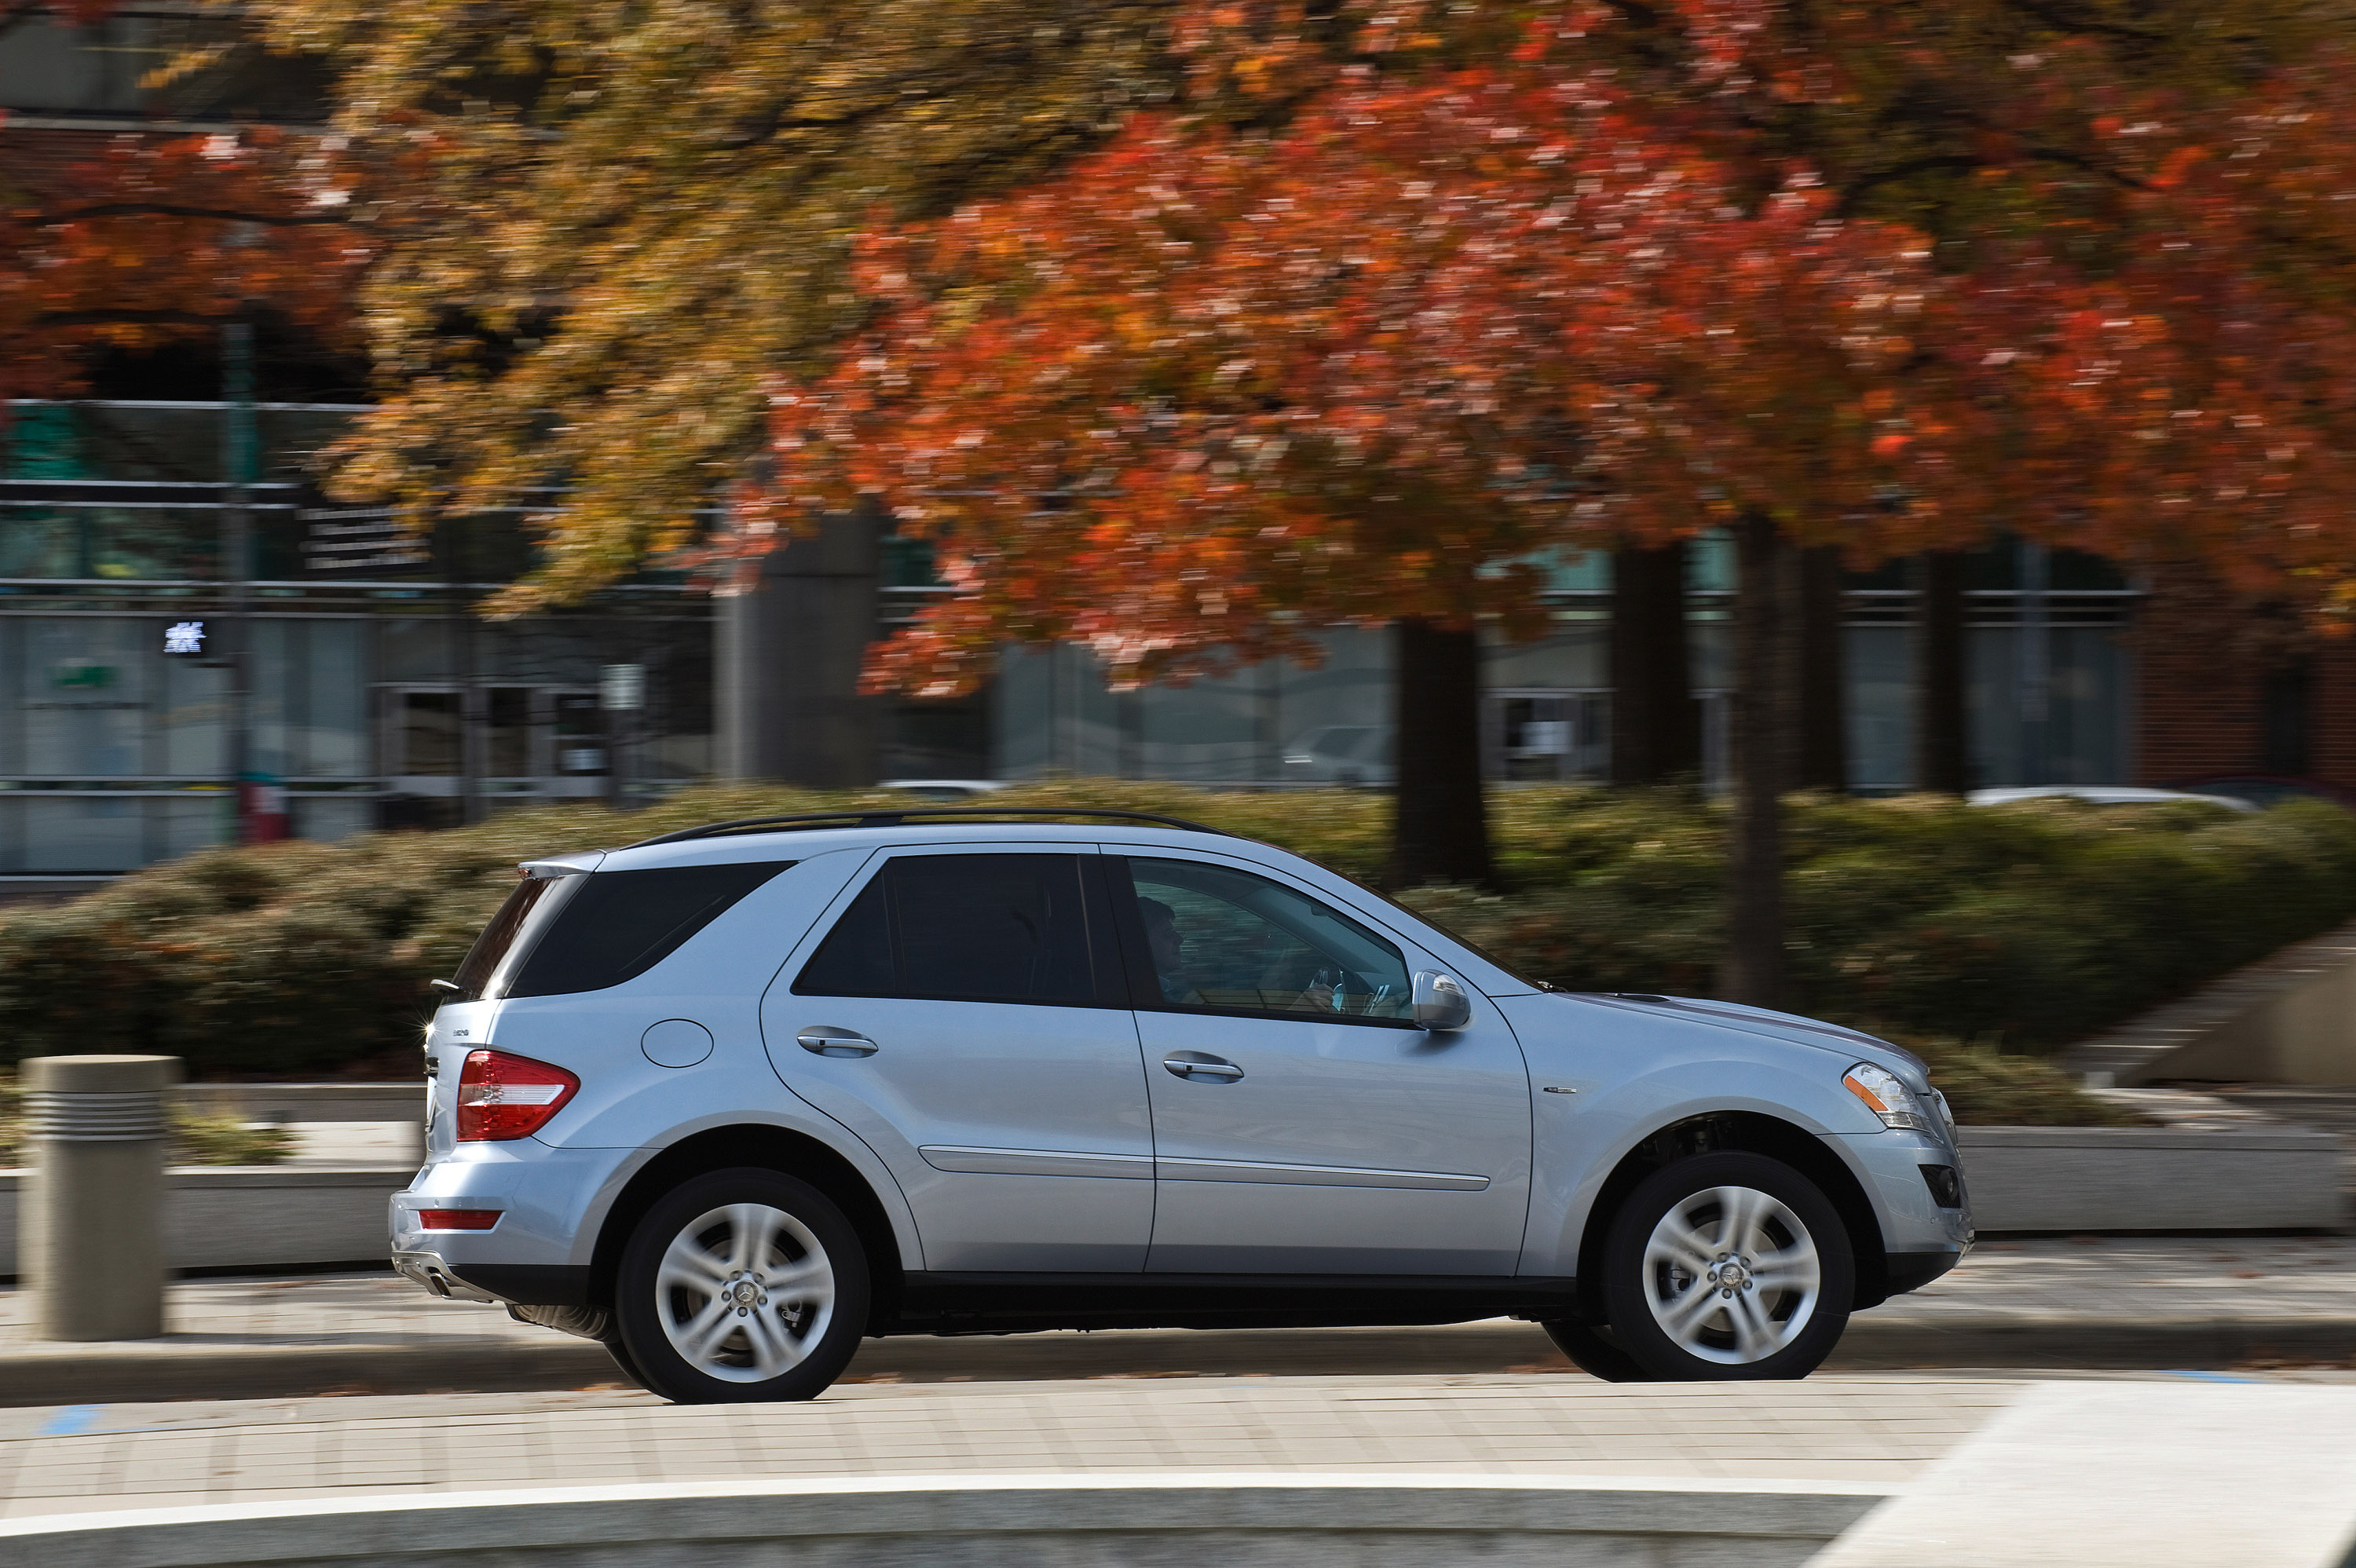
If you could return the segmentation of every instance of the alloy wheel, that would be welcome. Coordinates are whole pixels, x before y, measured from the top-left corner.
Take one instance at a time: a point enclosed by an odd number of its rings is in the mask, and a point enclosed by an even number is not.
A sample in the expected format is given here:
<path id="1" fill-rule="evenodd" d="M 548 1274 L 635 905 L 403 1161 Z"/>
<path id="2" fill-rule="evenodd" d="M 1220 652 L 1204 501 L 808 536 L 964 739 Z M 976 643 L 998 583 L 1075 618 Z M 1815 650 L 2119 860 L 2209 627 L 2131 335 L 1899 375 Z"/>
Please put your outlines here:
<path id="1" fill-rule="evenodd" d="M 816 1234 L 793 1214 L 760 1202 L 738 1202 L 710 1210 L 683 1226 L 669 1243 L 657 1267 L 655 1285 L 659 1320 L 672 1348 L 691 1368 L 718 1381 L 765 1383 L 798 1366 L 818 1346 L 832 1319 L 837 1293 L 834 1269 Z"/>
<path id="2" fill-rule="evenodd" d="M 1728 1185 L 1704 1189 L 1672 1205 L 1653 1228 L 1643 1255 L 1643 1295 L 1661 1332 L 1686 1352 L 1702 1360 L 1732 1366 L 1765 1360 L 1797 1340 L 1814 1315 L 1823 1288 L 1823 1268 L 1814 1240 L 1794 1210 L 1779 1199 L 1750 1187 Z"/>

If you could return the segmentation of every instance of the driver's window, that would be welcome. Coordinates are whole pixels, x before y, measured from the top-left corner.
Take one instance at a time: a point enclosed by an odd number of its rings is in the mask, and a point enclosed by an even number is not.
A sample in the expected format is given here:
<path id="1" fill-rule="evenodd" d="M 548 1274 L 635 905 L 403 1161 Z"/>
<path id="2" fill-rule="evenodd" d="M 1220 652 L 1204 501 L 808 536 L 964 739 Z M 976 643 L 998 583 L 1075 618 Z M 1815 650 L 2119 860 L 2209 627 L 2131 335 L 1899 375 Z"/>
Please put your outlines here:
<path id="1" fill-rule="evenodd" d="M 1200 862 L 1133 857 L 1127 861 L 1155 986 L 1162 1006 L 1392 1020 L 1410 1016 L 1410 987 L 1405 960 L 1398 946 L 1327 904 L 1264 877 Z"/>

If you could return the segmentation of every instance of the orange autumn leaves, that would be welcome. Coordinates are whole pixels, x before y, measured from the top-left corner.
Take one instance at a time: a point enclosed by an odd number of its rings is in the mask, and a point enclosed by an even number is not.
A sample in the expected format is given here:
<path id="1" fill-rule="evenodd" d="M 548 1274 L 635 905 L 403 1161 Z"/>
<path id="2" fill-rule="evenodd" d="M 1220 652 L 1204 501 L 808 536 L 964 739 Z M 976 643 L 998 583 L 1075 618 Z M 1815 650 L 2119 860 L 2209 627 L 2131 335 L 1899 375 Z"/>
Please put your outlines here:
<path id="1" fill-rule="evenodd" d="M 1828 134 L 1817 158 L 1749 128 L 1814 93 L 1830 123 L 1891 40 L 1885 9 L 1831 7 L 1809 36 L 1768 0 L 1684 0 L 1676 67 L 1638 66 L 1611 16 L 1577 6 L 1530 10 L 1511 44 L 1398 69 L 1344 64 L 1276 130 L 1239 132 L 1179 110 L 1144 116 L 1038 187 L 920 224 L 877 223 L 860 241 L 854 280 L 869 325 L 827 372 L 779 385 L 772 406 L 776 478 L 743 507 L 730 550 L 756 553 L 809 507 L 880 496 L 907 528 L 932 535 L 958 587 L 877 657 L 875 679 L 928 692 L 970 686 L 1005 640 L 1080 640 L 1127 680 L 1308 650 L 1316 627 L 1415 615 L 1533 630 L 1549 551 L 1689 534 L 1762 509 L 1804 543 L 1840 543 L 1859 562 L 1932 546 L 1969 545 L 1997 526 L 2120 556 L 2197 552 L 2243 579 L 2336 583 L 2348 560 L 2350 348 L 2344 286 L 2326 265 L 2351 214 L 2345 94 L 2323 64 L 2211 100 L 2103 72 L 2083 50 L 2019 67 L 1992 120 L 1876 170 L 1868 146 Z M 1963 192 L 1873 206 L 1932 169 Z"/>
<path id="2" fill-rule="evenodd" d="M 0 192 L 0 379 L 9 397 L 69 396 L 80 388 L 80 349 L 101 344 L 140 349 L 177 338 L 207 336 L 250 308 L 269 309 L 292 325 L 332 337 L 347 327 L 355 278 L 369 258 L 365 240 L 342 219 L 351 194 L 323 139 L 250 131 L 184 136 L 118 135 L 43 179 L 19 179 Z M 0 121 L 0 152 L 17 134 Z"/>

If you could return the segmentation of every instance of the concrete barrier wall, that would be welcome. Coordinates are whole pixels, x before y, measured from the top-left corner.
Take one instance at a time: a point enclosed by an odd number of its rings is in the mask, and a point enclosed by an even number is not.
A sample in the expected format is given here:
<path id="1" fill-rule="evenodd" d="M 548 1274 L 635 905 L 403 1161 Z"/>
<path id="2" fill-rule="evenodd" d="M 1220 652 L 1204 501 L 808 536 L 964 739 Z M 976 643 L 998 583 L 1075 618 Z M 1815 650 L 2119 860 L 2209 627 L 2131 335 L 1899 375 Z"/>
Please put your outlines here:
<path id="1" fill-rule="evenodd" d="M 2322 936 L 2297 944 L 2067 1049 L 2061 1064 L 2072 1073 L 2103 1072 L 2122 1087 L 2174 1080 L 2356 1086 L 2356 922 Z"/>
<path id="2" fill-rule="evenodd" d="M 353 1168 L 185 1167 L 167 1173 L 163 1228 L 169 1268 L 179 1269 L 269 1268 L 383 1261 L 388 1254 L 387 1215 L 391 1194 L 407 1188 L 415 1168 Z M 33 1178 L 26 1171 L 0 1171 L 0 1275 L 16 1276 L 23 1189 Z"/>
<path id="3" fill-rule="evenodd" d="M 2136 1232 L 2337 1229 L 2343 1223 L 2342 1149 L 2334 1135 L 2300 1128 L 2233 1129 L 2014 1127 L 1965 1126 L 1958 1133 L 1976 1225 L 1983 1232 Z"/>
<path id="4" fill-rule="evenodd" d="M 1218 1563 L 1223 1568 L 1410 1568 L 1478 1561 L 1488 1568 L 1560 1568 L 1644 1563 L 1649 1568 L 1798 1568 L 1880 1501 L 1888 1488 L 1812 1482 L 1645 1482 L 1565 1477 L 1476 1477 L 1391 1473 L 1292 1476 L 1258 1474 L 897 1478 L 861 1481 L 717 1483 L 415 1495 L 0 1522 L 0 1568 L 226 1568 L 230 1564 L 462 1565 L 527 1561 L 551 1568 L 641 1568 L 652 1563 L 724 1568 L 1105 1568 L 1108 1564 Z"/>
<path id="5" fill-rule="evenodd" d="M 177 1102 L 191 1110 L 209 1115 L 238 1115 L 248 1120 L 284 1123 L 386 1122 L 423 1122 L 426 1109 L 423 1079 L 407 1082 L 278 1083 L 205 1083 L 181 1084 L 175 1092 Z"/>

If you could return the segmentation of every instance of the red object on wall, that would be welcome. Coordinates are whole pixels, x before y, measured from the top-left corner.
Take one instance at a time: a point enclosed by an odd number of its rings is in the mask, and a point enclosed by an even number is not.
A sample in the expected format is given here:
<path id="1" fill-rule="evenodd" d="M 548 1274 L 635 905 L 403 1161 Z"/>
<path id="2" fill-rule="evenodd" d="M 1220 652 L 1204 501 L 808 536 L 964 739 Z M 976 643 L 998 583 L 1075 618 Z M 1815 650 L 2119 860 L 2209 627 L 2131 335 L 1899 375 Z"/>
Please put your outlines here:
<path id="1" fill-rule="evenodd" d="M 291 836 L 291 818 L 285 788 L 278 783 L 248 779 L 241 782 L 238 787 L 238 842 L 243 846 L 284 840 Z"/>

